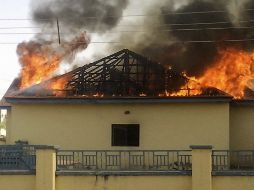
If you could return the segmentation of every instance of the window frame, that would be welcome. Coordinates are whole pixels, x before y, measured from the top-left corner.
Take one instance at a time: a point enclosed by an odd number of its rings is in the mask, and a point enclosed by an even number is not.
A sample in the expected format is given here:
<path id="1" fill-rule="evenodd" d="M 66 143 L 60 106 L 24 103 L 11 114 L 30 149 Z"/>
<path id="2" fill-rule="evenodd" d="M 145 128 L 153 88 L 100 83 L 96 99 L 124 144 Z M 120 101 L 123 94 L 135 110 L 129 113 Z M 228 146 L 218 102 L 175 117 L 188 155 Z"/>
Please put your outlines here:
<path id="1" fill-rule="evenodd" d="M 140 145 L 140 124 L 112 124 L 111 127 L 111 146 L 122 147 L 139 147 Z M 126 142 L 122 143 L 117 142 L 115 135 L 116 131 L 117 127 L 119 131 L 120 127 L 121 128 L 124 130 L 126 130 Z M 132 142 L 130 141 L 131 137 L 128 135 L 132 135 L 130 134 L 135 132 L 136 133 L 133 138 L 137 138 Z M 135 128 L 137 129 L 133 129 L 132 133 L 130 129 L 128 132 L 128 127 L 129 129 L 131 127 Z"/>

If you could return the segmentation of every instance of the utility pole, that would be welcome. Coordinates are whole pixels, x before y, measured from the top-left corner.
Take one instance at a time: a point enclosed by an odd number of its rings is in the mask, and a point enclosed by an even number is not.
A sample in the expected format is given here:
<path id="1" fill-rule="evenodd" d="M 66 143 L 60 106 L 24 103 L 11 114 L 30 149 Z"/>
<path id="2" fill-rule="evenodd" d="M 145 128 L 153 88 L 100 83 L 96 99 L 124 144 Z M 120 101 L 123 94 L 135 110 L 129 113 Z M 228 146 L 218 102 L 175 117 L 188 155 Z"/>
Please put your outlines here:
<path id="1" fill-rule="evenodd" d="M 57 17 L 57 24 L 58 38 L 58 43 L 61 44 L 61 40 L 60 31 L 59 21 Z"/>

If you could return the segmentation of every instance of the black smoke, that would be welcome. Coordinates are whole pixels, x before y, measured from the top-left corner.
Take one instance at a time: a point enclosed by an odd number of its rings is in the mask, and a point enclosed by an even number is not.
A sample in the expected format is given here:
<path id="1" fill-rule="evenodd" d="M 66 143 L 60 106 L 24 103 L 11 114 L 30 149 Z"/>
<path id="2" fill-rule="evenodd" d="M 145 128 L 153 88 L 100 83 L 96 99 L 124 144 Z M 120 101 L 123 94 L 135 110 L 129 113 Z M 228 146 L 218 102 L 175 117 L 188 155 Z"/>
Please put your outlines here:
<path id="1" fill-rule="evenodd" d="M 149 34 L 145 41 L 140 41 L 134 46 L 135 50 L 152 58 L 165 65 L 171 65 L 173 69 L 179 72 L 185 72 L 190 76 L 197 76 L 202 75 L 205 70 L 218 58 L 218 48 L 239 48 L 248 51 L 254 49 L 254 43 L 250 41 L 240 41 L 230 42 L 227 40 L 240 40 L 254 38 L 254 28 L 249 28 L 254 22 L 241 22 L 244 20 L 254 19 L 254 11 L 246 11 L 246 9 L 254 8 L 254 1 L 243 1 L 237 4 L 232 4 L 233 1 L 217 0 L 191 0 L 175 9 L 175 5 L 179 2 L 177 1 L 166 0 L 166 3 L 162 5 L 158 4 L 160 10 L 161 17 L 158 19 L 160 23 L 160 28 L 154 30 L 154 25 L 148 22 L 150 26 L 146 26 L 146 32 Z M 240 16 L 234 14 L 235 8 Z M 210 43 L 204 42 L 206 41 L 210 41 Z M 162 33 L 165 36 L 162 38 Z M 240 27 L 247 27 L 245 28 L 238 28 Z"/>
<path id="2" fill-rule="evenodd" d="M 117 25 L 123 13 L 123 10 L 128 6 L 128 0 L 42 0 L 32 4 L 32 13 L 33 19 L 36 23 L 41 24 L 47 24 L 55 28 L 56 26 L 56 18 L 58 18 L 60 22 L 61 26 L 63 30 L 67 29 L 67 31 L 83 29 L 85 30 L 97 32 L 104 32 L 111 29 Z"/>

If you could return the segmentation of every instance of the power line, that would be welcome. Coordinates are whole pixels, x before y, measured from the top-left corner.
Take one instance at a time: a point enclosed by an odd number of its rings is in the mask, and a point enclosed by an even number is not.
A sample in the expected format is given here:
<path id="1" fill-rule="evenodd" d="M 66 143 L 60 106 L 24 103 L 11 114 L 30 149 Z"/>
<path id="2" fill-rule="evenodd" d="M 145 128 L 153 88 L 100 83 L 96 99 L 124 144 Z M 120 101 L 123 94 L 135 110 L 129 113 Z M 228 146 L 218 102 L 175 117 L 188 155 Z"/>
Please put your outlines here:
<path id="1" fill-rule="evenodd" d="M 184 15 L 201 14 L 219 13 L 228 13 L 228 11 L 224 10 L 212 10 L 208 11 L 198 11 L 180 12 L 167 12 L 159 14 L 150 14 L 152 15 L 144 14 L 133 14 L 118 16 L 111 15 L 103 17 L 104 18 L 117 18 L 134 17 L 150 17 L 159 16 L 176 15 Z M 29 18 L 0 18 L 0 20 L 5 21 L 22 21 L 29 20 L 33 20 L 35 19 Z M 84 19 L 86 18 L 89 19 L 100 19 L 99 17 L 93 16 L 89 16 L 85 17 L 81 17 Z M 46 21 L 51 20 L 56 20 L 52 18 L 49 19 L 45 18 L 40 18 L 35 20 Z M 254 11 L 254 9 L 243 9 L 242 11 L 248 12 L 250 11 Z"/>
<path id="2" fill-rule="evenodd" d="M 202 44 L 207 43 L 213 43 L 230 42 L 250 42 L 254 41 L 254 37 L 253 39 L 236 39 L 220 40 L 194 40 L 184 41 L 172 40 L 168 40 L 167 42 L 187 44 L 190 43 L 198 43 Z M 106 42 L 102 41 L 100 42 L 93 41 L 95 42 L 89 42 L 88 44 L 123 44 L 124 46 L 123 42 L 118 42 L 110 41 Z M 15 45 L 20 44 L 19 42 L 0 42 L 0 45 Z M 78 42 L 74 43 L 70 43 L 67 45 L 87 44 L 86 43 L 87 42 Z"/>
<path id="3" fill-rule="evenodd" d="M 224 21 L 219 21 L 215 22 L 199 22 L 183 23 L 179 23 L 163 24 L 155 24 L 153 25 L 157 27 L 172 26 L 183 26 L 200 25 L 207 25 L 224 24 L 232 24 L 232 22 Z M 39 29 L 44 27 L 33 26 L 30 26 L 26 27 L 20 26 L 20 27 L 15 26 L 13 27 L 0 27 L 0 29 L 22 29 L 39 28 Z M 133 24 L 129 24 L 123 25 L 125 24 L 119 24 L 118 27 L 136 27 L 143 26 L 142 24 L 132 25 Z M 237 21 L 237 23 L 247 23 L 254 22 L 254 20 L 240 20 L 242 21 Z"/>
<path id="4" fill-rule="evenodd" d="M 39 29 L 42 27 L 35 27 L 37 26 L 32 27 L 34 26 L 30 26 L 28 27 L 0 27 L 0 29 L 30 29 L 35 28 L 33 29 L 37 28 Z"/>
<path id="5" fill-rule="evenodd" d="M 249 26 L 247 27 L 219 27 L 201 28 L 189 28 L 171 29 L 162 29 L 152 30 L 152 32 L 164 32 L 181 31 L 197 31 L 214 30 L 221 30 L 238 29 L 253 29 L 254 27 L 254 26 Z M 0 35 L 58 35 L 58 33 L 52 33 L 34 32 L 0 32 Z M 108 34 L 125 33 L 146 33 L 151 32 L 151 30 L 147 31 L 143 30 L 127 30 L 123 31 L 119 31 L 103 32 L 88 32 L 85 34 Z M 68 34 L 74 34 L 72 33 L 62 33 L 60 32 L 61 35 Z"/>

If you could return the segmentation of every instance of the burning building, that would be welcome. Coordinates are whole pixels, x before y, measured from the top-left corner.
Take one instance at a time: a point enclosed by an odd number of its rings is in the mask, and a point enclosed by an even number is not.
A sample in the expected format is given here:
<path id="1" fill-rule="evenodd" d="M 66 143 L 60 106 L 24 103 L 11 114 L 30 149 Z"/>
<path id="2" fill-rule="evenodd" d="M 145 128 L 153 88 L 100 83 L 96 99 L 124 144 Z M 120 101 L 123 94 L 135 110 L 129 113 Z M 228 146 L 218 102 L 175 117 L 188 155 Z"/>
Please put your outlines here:
<path id="1" fill-rule="evenodd" d="M 145 24 L 146 33 L 142 36 L 136 34 L 115 36 L 126 48 L 91 63 L 76 67 L 62 75 L 56 74 L 63 61 L 71 63 L 76 53 L 87 48 L 91 40 L 87 32 L 71 39 L 63 38 L 60 44 L 54 44 L 52 39 L 38 38 L 34 41 L 21 43 L 17 50 L 22 69 L 19 77 L 15 79 L 3 98 L 0 107 L 8 110 L 6 144 L 57 145 L 66 150 L 55 151 L 46 146 L 47 150 L 39 152 L 39 161 L 36 179 L 30 179 L 31 190 L 35 181 L 38 189 L 48 185 L 49 189 L 78 189 L 85 187 L 89 189 L 105 189 L 109 187 L 123 189 L 135 189 L 137 184 L 143 189 L 164 189 L 171 187 L 178 190 L 221 189 L 234 189 L 234 183 L 241 190 L 247 183 L 248 189 L 253 189 L 252 183 L 254 152 L 254 144 L 253 131 L 254 119 L 254 94 L 253 90 L 254 72 L 253 65 L 254 61 L 253 44 L 249 42 L 253 35 L 246 21 L 231 19 L 237 13 L 232 11 L 232 5 L 227 6 L 227 1 L 195 0 L 180 0 L 167 7 L 164 3 L 160 10 L 160 26 L 170 26 L 161 36 L 151 23 L 152 17 Z M 75 19 L 71 22 L 63 16 L 64 31 L 72 31 L 84 24 L 89 31 L 105 33 L 118 25 L 123 12 L 129 1 L 90 1 L 76 0 L 77 4 L 70 4 L 68 0 L 54 2 L 57 8 L 49 8 L 51 4 L 42 2 L 42 7 L 34 12 L 35 21 L 41 24 L 46 24 L 51 29 L 53 25 L 52 18 L 59 17 L 68 13 Z M 86 17 L 98 13 L 95 21 L 87 21 Z M 97 54 L 105 56 L 108 52 L 96 49 Z M 246 0 L 243 7 L 252 5 L 252 2 Z M 248 11 L 254 11 L 250 8 L 243 18 L 251 17 Z M 126 186 L 126 179 L 135 186 Z M 236 27 L 241 28 L 242 32 L 235 31 Z M 112 11 L 116 16 L 107 15 Z M 48 18 L 41 21 L 40 16 Z M 190 144 L 193 150 L 190 156 Z M 241 175 L 250 175 L 243 179 Z M 103 183 L 98 176 L 103 176 Z M 249 40 L 242 39 L 248 35 Z M 167 14 L 168 9 L 173 11 Z M 165 0 L 167 6 L 169 1 Z M 240 174 L 241 178 L 235 176 Z"/>
<path id="2" fill-rule="evenodd" d="M 38 83 L 31 76 L 29 81 L 22 79 L 24 78 L 19 79 L 21 84 L 19 85 L 21 90 L 14 92 L 15 96 L 32 96 L 37 97 L 43 96 L 70 97 L 79 97 L 89 98 L 96 97 L 100 98 L 127 97 L 159 97 L 190 96 L 228 96 L 230 95 L 212 86 L 206 86 L 201 84 L 195 79 L 189 78 L 183 73 L 176 73 L 173 69 L 164 67 L 164 66 L 149 59 L 126 49 L 125 49 L 97 61 L 76 69 L 66 74 L 42 81 L 41 83 L 25 88 L 24 83 Z M 32 75 L 37 77 L 37 74 Z"/>
<path id="3" fill-rule="evenodd" d="M 217 63 L 200 78 L 187 77 L 186 73 L 182 73 L 129 50 L 124 49 L 92 63 L 79 67 L 68 73 L 50 78 L 46 74 L 44 80 L 38 83 L 36 77 L 29 77 L 30 81 L 25 80 L 30 86 L 24 86 L 23 77 L 19 78 L 14 81 L 4 98 L 12 106 L 9 110 L 9 127 L 7 131 L 7 143 L 11 144 L 17 141 L 26 141 L 32 144 L 56 144 L 66 148 L 89 149 L 109 149 L 121 146 L 129 146 L 144 149 L 164 148 L 168 149 L 185 148 L 190 144 L 213 144 L 217 149 L 242 148 L 252 148 L 254 144 L 251 136 L 253 93 L 247 85 L 251 77 L 250 68 L 241 68 L 251 64 L 252 56 L 248 53 L 228 51 L 219 59 Z M 136 128 L 131 133 L 135 136 L 123 140 L 115 130 L 120 129 L 128 133 L 128 128 Z M 239 75 L 232 70 L 237 69 L 234 64 L 239 64 L 240 69 L 246 71 L 248 75 L 244 75 L 239 79 Z M 246 135 L 247 144 L 237 142 L 243 133 Z M 57 138 L 59 131 L 63 134 L 64 138 Z M 224 67 L 227 63 L 234 66 L 228 69 Z M 214 78 L 211 76 L 221 72 L 225 75 L 219 75 Z M 232 86 L 225 84 L 232 81 L 236 84 Z M 93 141 L 97 135 L 101 140 Z M 134 142 L 129 142 L 131 138 Z"/>

